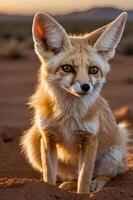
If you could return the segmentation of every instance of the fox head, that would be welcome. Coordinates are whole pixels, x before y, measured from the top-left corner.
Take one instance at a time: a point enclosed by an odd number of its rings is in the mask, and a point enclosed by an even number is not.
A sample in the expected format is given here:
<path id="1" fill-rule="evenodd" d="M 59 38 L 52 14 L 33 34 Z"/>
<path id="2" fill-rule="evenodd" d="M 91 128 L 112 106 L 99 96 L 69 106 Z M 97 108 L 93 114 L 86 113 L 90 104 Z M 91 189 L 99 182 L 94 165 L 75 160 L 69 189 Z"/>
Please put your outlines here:
<path id="1" fill-rule="evenodd" d="M 34 18 L 33 23 L 33 38 L 35 46 L 35 50 L 40 59 L 42 63 L 42 77 L 44 85 L 50 86 L 49 88 L 55 88 L 62 91 L 62 95 L 64 93 L 74 95 L 81 98 L 84 96 L 93 96 L 99 93 L 105 81 L 106 74 L 108 73 L 110 68 L 108 62 L 114 56 L 116 48 L 121 38 L 124 29 L 127 16 L 127 12 L 123 12 L 121 15 L 112 22 L 88 34 L 83 35 L 79 36 L 69 36 L 61 25 L 51 17 L 47 14 L 43 13 L 37 13 Z"/>

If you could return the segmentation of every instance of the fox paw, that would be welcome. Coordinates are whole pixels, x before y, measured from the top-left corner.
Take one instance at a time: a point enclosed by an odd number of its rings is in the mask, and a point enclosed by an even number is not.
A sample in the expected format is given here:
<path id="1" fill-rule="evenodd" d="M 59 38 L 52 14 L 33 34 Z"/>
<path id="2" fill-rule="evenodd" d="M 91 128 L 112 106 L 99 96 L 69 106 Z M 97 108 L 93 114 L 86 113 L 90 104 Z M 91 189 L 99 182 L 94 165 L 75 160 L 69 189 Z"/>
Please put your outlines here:
<path id="1" fill-rule="evenodd" d="M 106 176 L 98 176 L 96 179 L 92 180 L 90 188 L 90 191 L 92 192 L 102 189 L 100 188 L 104 188 L 103 187 L 110 179 L 110 177 Z"/>
<path id="2" fill-rule="evenodd" d="M 66 191 L 76 191 L 77 187 L 77 181 L 67 181 L 63 183 L 58 187 Z"/>

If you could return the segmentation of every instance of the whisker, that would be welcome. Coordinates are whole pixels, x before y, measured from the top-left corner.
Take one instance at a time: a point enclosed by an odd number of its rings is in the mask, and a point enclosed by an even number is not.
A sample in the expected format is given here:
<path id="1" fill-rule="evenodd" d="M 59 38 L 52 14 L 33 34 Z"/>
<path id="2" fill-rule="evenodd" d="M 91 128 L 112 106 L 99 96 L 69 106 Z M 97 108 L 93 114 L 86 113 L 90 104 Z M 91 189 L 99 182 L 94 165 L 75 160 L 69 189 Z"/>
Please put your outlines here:
<path id="1" fill-rule="evenodd" d="M 95 84 L 98 85 L 102 85 L 107 82 L 99 82 Z"/>

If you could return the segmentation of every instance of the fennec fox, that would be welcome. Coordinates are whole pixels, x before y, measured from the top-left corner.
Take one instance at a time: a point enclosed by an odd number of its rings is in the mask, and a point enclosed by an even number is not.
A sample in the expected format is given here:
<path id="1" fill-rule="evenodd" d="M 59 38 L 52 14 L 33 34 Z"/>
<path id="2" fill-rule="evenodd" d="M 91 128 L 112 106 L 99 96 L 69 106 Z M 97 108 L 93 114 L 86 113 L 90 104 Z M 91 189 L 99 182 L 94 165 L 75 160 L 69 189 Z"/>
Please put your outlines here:
<path id="1" fill-rule="evenodd" d="M 24 153 L 32 166 L 43 173 L 43 180 L 51 184 L 55 184 L 56 180 L 58 160 L 78 168 L 77 183 L 77 192 L 81 193 L 85 193 L 96 190 L 104 186 L 110 179 L 118 174 L 124 173 L 126 169 L 126 131 L 117 125 L 107 102 L 100 94 L 102 86 L 105 82 L 106 75 L 110 68 L 108 62 L 114 56 L 116 48 L 122 35 L 128 13 L 124 12 L 112 22 L 102 27 L 91 33 L 78 36 L 68 36 L 63 27 L 56 22 L 52 17 L 44 13 L 37 13 L 34 18 L 33 25 L 33 37 L 35 45 L 35 50 L 42 63 L 39 73 L 39 82 L 35 93 L 31 98 L 30 104 L 34 110 L 34 116 L 32 128 L 26 132 L 22 138 L 21 143 Z M 61 188 L 70 188 L 74 184 L 70 181 L 61 185 Z"/>

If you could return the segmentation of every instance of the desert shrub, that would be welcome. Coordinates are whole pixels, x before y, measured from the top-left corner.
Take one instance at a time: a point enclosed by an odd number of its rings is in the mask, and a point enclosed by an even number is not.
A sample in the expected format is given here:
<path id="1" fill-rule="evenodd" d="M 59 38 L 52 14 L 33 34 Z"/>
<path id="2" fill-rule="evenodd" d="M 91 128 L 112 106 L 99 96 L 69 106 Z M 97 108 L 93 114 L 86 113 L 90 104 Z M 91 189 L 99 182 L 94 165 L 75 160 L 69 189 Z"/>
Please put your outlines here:
<path id="1" fill-rule="evenodd" d="M 4 31 L 0 33 L 0 38 L 5 39 L 10 39 L 12 36 L 10 32 L 4 32 Z"/>
<path id="2" fill-rule="evenodd" d="M 17 41 L 12 39 L 13 40 L 9 40 L 9 42 L 5 44 L 5 46 L 1 49 L 0 53 L 0 57 L 2 58 L 11 59 L 17 59 L 21 58 L 25 56 L 23 52 L 24 46 L 23 44 Z"/>
<path id="3" fill-rule="evenodd" d="M 121 48 L 120 47 L 120 52 L 126 55 L 133 55 L 133 41 L 132 37 L 127 37 L 122 40 L 124 41 L 122 41 L 120 46 Z"/>
<path id="4" fill-rule="evenodd" d="M 25 41 L 26 37 L 22 34 L 17 34 L 13 36 L 15 37 L 14 38 L 20 42 L 23 41 L 21 42 Z"/>
<path id="5" fill-rule="evenodd" d="M 29 22 L 20 21 L 18 22 L 14 21 L 10 21 L 12 22 L 5 22 L 7 23 L 1 22 L 0 23 L 0 38 L 2 39 L 6 39 L 10 38 L 20 40 L 18 41 L 23 41 L 29 37 L 30 35 L 31 37 L 31 22 L 27 21 Z"/>
<path id="6" fill-rule="evenodd" d="M 133 84 L 133 77 L 130 77 L 126 79 L 126 82 L 129 84 Z"/>
<path id="7" fill-rule="evenodd" d="M 33 49 L 34 48 L 33 41 L 32 37 L 31 37 L 27 39 L 24 43 L 25 48 L 28 49 Z"/>
<path id="8" fill-rule="evenodd" d="M 132 43 L 130 42 L 126 44 L 125 45 L 123 48 L 123 53 L 127 55 L 133 55 L 133 41 Z"/>

